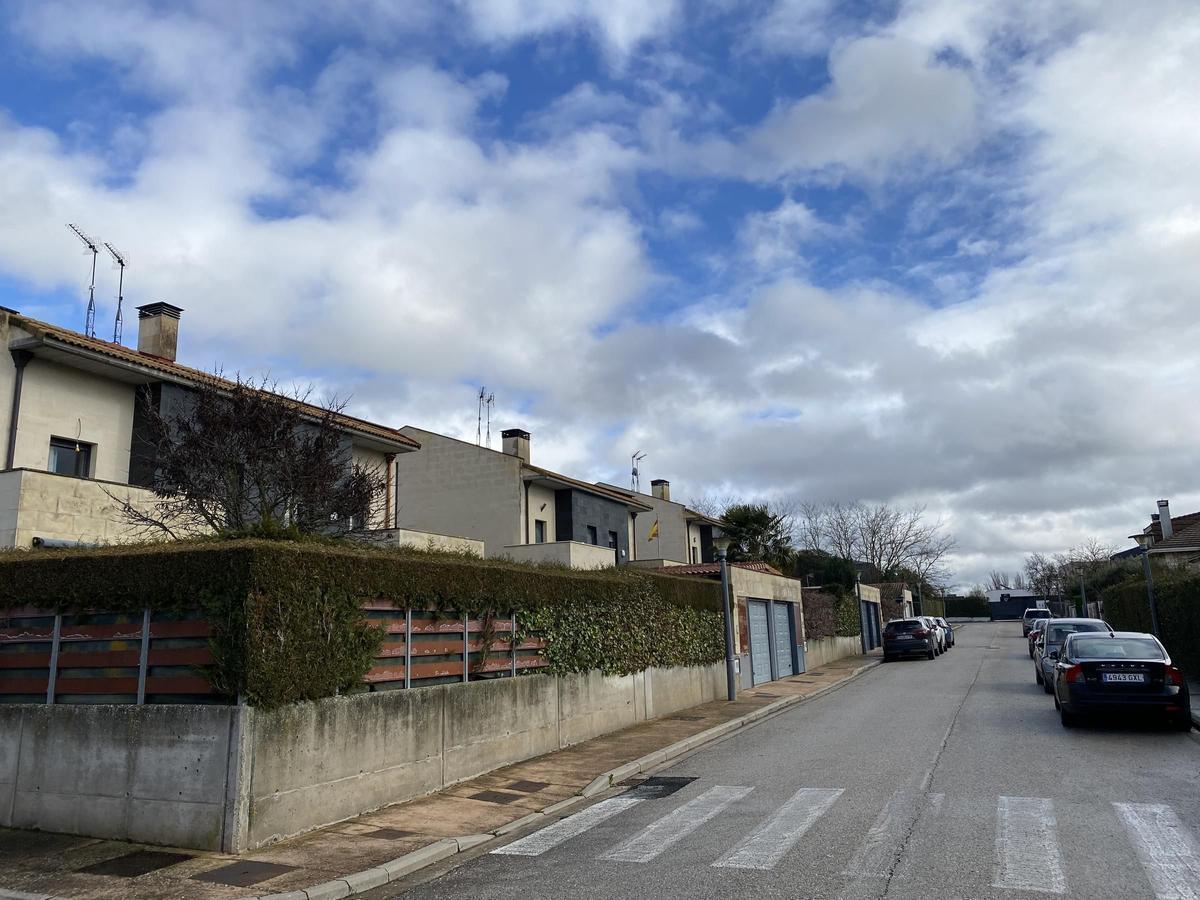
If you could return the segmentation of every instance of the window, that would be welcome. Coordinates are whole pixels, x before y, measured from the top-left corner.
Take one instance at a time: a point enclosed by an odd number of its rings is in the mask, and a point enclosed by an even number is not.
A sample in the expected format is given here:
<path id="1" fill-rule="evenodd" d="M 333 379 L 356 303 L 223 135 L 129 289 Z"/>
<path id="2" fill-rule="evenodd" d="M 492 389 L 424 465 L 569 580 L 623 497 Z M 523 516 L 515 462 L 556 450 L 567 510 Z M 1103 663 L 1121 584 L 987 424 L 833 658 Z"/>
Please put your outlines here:
<path id="1" fill-rule="evenodd" d="M 608 531 L 608 544 L 609 548 L 616 549 L 618 548 L 618 534 L 614 531 Z"/>
<path id="2" fill-rule="evenodd" d="M 598 545 L 598 531 L 596 526 L 592 525 L 587 526 L 588 543 L 594 545 Z"/>
<path id="3" fill-rule="evenodd" d="M 547 539 L 546 536 L 547 522 L 543 520 L 535 520 L 535 543 L 545 543 Z"/>
<path id="4" fill-rule="evenodd" d="M 691 561 L 694 565 L 699 562 L 698 553 L 698 549 L 694 544 L 691 548 Z"/>
<path id="5" fill-rule="evenodd" d="M 52 437 L 50 440 L 49 471 L 56 473 L 78 477 L 89 477 L 91 472 L 91 460 L 93 445 L 67 439 Z"/>

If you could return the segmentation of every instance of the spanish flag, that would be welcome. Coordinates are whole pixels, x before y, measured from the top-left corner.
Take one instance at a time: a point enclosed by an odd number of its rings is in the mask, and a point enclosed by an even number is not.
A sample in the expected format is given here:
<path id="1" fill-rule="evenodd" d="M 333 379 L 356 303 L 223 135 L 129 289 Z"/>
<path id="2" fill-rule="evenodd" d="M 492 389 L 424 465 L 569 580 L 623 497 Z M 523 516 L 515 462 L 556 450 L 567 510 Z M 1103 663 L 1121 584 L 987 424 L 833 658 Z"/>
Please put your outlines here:
<path id="1" fill-rule="evenodd" d="M 659 521 L 660 520 L 656 519 L 651 528 L 648 535 L 648 541 L 652 541 L 659 536 Z"/>

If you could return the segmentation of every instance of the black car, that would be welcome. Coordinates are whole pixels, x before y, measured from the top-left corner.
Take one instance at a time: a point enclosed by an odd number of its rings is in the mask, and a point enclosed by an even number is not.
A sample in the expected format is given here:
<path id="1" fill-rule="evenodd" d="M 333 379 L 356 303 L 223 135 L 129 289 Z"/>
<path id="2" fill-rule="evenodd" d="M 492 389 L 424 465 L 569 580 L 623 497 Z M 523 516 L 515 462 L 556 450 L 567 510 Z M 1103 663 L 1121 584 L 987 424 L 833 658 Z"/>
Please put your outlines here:
<path id="1" fill-rule="evenodd" d="M 889 621 L 884 629 L 883 638 L 884 661 L 888 661 L 910 655 L 921 655 L 933 660 L 938 652 L 938 636 L 936 627 L 921 618 L 908 618 Z"/>
<path id="2" fill-rule="evenodd" d="M 1127 715 L 1140 713 L 1160 717 L 1179 730 L 1191 730 L 1189 691 L 1183 675 L 1173 664 L 1163 645 L 1152 634 L 1110 631 L 1071 634 L 1066 638 L 1058 661 L 1054 687 L 1055 706 L 1059 709 L 1063 727 L 1070 727 L 1077 723 L 1081 715 L 1092 713 L 1115 712 Z"/>

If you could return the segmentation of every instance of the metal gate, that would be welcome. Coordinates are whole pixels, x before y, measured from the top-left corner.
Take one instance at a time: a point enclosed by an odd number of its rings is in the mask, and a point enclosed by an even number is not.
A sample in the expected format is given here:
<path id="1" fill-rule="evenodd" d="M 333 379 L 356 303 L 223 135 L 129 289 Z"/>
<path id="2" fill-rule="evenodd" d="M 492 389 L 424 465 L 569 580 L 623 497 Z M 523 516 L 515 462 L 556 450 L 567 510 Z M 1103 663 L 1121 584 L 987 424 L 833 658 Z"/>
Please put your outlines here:
<path id="1" fill-rule="evenodd" d="M 881 634 L 881 624 L 879 618 L 879 605 L 860 599 L 860 624 L 861 638 L 863 650 L 867 652 L 882 645 Z"/>
<path id="2" fill-rule="evenodd" d="M 750 642 L 752 683 L 756 685 L 771 680 L 770 624 L 766 602 L 749 600 L 747 604 Z"/>
<path id="3" fill-rule="evenodd" d="M 795 643 L 792 637 L 792 633 L 790 612 L 787 604 L 775 603 L 771 605 L 772 622 L 774 634 L 774 656 L 776 664 L 775 678 L 784 678 L 794 674 L 794 668 L 792 650 Z"/>

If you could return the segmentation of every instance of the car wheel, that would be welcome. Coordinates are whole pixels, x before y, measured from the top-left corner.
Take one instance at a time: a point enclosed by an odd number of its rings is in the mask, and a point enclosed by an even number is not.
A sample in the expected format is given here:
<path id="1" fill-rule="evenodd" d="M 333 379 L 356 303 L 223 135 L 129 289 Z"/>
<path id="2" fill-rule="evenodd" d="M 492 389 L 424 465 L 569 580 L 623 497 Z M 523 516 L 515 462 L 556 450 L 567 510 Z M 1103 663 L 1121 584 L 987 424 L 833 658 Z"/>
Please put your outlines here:
<path id="1" fill-rule="evenodd" d="M 936 654 L 934 648 L 930 647 L 927 652 L 927 659 L 933 660 Z"/>
<path id="2" fill-rule="evenodd" d="M 1061 709 L 1059 701 L 1056 692 L 1052 692 L 1055 710 L 1059 710 Z"/>
<path id="3" fill-rule="evenodd" d="M 1066 709 L 1060 706 L 1059 710 L 1061 723 L 1064 728 L 1072 728 L 1078 723 L 1078 719 L 1076 715 L 1068 712 Z"/>
<path id="4" fill-rule="evenodd" d="M 1173 721 L 1171 724 L 1172 729 L 1183 732 L 1190 732 L 1193 723 L 1190 714 L 1183 714 Z"/>
<path id="5" fill-rule="evenodd" d="M 1043 685 L 1043 678 L 1041 674 L 1040 670 L 1035 670 L 1035 681 L 1038 686 Z"/>

